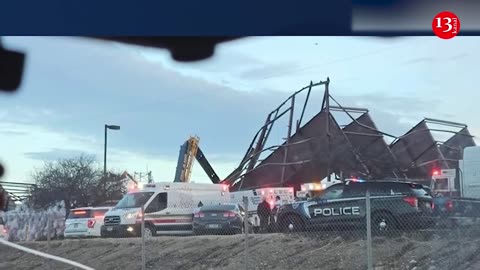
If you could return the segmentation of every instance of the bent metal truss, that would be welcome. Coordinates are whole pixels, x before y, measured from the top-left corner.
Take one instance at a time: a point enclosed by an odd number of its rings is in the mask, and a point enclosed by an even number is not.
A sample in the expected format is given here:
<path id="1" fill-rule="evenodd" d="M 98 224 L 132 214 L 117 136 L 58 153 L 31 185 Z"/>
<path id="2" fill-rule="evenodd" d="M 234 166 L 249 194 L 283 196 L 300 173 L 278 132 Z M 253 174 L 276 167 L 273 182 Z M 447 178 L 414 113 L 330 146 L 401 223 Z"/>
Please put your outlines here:
<path id="1" fill-rule="evenodd" d="M 318 181 L 332 176 L 345 177 L 354 176 L 369 180 L 380 179 L 396 179 L 400 180 L 410 178 L 422 179 L 427 177 L 432 168 L 455 168 L 462 156 L 462 152 L 465 147 L 475 145 L 473 138 L 465 124 L 426 118 L 421 121 L 405 134 L 399 137 L 378 130 L 367 109 L 342 106 L 330 93 L 329 88 L 330 81 L 328 77 L 327 80 L 309 84 L 294 93 L 268 115 L 265 122 L 256 133 L 238 167 L 221 182 L 230 185 L 232 190 L 239 190 L 270 186 L 292 186 L 297 188 L 303 183 Z M 323 88 L 323 96 L 321 104 L 312 104 L 319 107 L 320 111 L 304 124 L 305 113 L 309 105 L 312 93 L 319 88 Z M 268 143 L 275 123 L 287 120 L 288 125 L 283 143 L 270 145 Z M 348 125 L 340 126 L 332 113 L 340 114 L 351 121 Z M 446 141 L 434 140 L 433 131 L 451 135 Z M 461 130 L 455 131 L 444 129 L 430 129 L 428 123 Z M 302 101 L 300 107 L 296 106 L 298 100 Z M 391 139 L 391 144 L 387 143 L 386 138 Z"/>

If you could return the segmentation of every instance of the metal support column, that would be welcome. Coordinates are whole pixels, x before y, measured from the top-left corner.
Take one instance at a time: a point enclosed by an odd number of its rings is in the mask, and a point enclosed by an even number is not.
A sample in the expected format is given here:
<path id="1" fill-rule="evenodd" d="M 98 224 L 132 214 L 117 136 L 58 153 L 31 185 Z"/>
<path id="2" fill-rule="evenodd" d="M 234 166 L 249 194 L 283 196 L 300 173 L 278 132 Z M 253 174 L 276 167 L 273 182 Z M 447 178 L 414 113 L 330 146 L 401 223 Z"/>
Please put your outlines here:
<path id="1" fill-rule="evenodd" d="M 295 100 L 295 96 L 292 96 L 291 101 L 290 113 L 289 120 L 288 128 L 288 132 L 285 145 L 283 162 L 284 164 L 287 163 L 288 157 L 288 148 L 289 146 L 292 129 L 294 112 Z M 285 180 L 286 166 L 287 165 L 282 165 L 281 181 L 282 187 L 283 185 Z"/>

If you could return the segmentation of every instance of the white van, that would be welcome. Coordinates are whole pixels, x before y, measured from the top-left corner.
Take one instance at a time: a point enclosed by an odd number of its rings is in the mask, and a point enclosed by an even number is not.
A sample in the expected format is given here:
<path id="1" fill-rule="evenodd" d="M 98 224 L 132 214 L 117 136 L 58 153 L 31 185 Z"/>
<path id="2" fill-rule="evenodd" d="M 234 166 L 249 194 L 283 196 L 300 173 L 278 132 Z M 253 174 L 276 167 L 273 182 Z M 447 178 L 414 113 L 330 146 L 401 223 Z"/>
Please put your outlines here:
<path id="1" fill-rule="evenodd" d="M 273 210 L 275 203 L 277 195 L 280 199 L 281 206 L 282 205 L 295 202 L 294 192 L 293 188 L 289 187 L 276 188 L 263 188 L 251 190 L 247 190 L 232 192 L 230 193 L 231 203 L 237 203 L 243 207 L 244 207 L 243 198 L 244 196 L 248 197 L 248 210 L 250 222 L 253 224 L 254 233 L 258 231 L 260 226 L 260 222 L 259 218 L 257 214 L 257 208 L 263 197 L 265 197 Z"/>
<path id="2" fill-rule="evenodd" d="M 142 185 L 126 194 L 117 204 L 112 210 L 106 213 L 101 232 L 102 237 L 114 237 L 137 236 L 141 236 L 141 206 L 144 205 L 145 209 L 145 229 L 144 234 L 147 236 L 154 236 L 158 234 L 193 234 L 192 221 L 195 210 L 204 205 L 210 205 L 226 203 L 230 202 L 230 198 L 227 185 L 217 184 L 175 183 L 152 183 Z"/>

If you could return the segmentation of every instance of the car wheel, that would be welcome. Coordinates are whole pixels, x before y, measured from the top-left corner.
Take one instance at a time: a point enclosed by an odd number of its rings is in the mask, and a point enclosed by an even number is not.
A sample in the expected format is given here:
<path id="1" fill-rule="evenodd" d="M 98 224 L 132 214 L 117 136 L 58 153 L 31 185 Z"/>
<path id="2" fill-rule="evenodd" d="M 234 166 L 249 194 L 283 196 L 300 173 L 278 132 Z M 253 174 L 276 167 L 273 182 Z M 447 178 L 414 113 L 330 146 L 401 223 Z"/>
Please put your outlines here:
<path id="1" fill-rule="evenodd" d="M 150 238 L 156 235 L 155 234 L 155 233 L 151 226 L 145 226 L 143 232 L 145 238 Z"/>
<path id="2" fill-rule="evenodd" d="M 281 228 L 284 233 L 295 232 L 299 232 L 304 231 L 305 227 L 304 223 L 300 217 L 295 215 L 289 215 L 281 219 L 280 224 Z"/>
<path id="3" fill-rule="evenodd" d="M 378 213 L 373 215 L 371 224 L 372 232 L 375 235 L 385 235 L 390 233 L 396 230 L 397 226 L 396 221 L 391 214 L 387 213 Z"/>

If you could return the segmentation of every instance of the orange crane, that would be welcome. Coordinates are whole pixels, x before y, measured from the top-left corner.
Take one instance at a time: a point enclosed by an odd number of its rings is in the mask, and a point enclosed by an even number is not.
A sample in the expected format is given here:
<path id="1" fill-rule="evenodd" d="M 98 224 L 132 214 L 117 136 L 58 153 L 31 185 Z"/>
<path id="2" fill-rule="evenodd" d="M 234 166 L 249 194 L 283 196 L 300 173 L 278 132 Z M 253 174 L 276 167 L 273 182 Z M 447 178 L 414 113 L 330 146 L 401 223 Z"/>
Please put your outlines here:
<path id="1" fill-rule="evenodd" d="M 194 162 L 196 159 L 213 183 L 218 183 L 221 181 L 211 166 L 201 150 L 199 144 L 200 138 L 197 136 L 191 136 L 180 148 L 180 152 L 177 164 L 177 167 L 174 182 L 189 182 L 191 175 L 193 167 Z"/>

